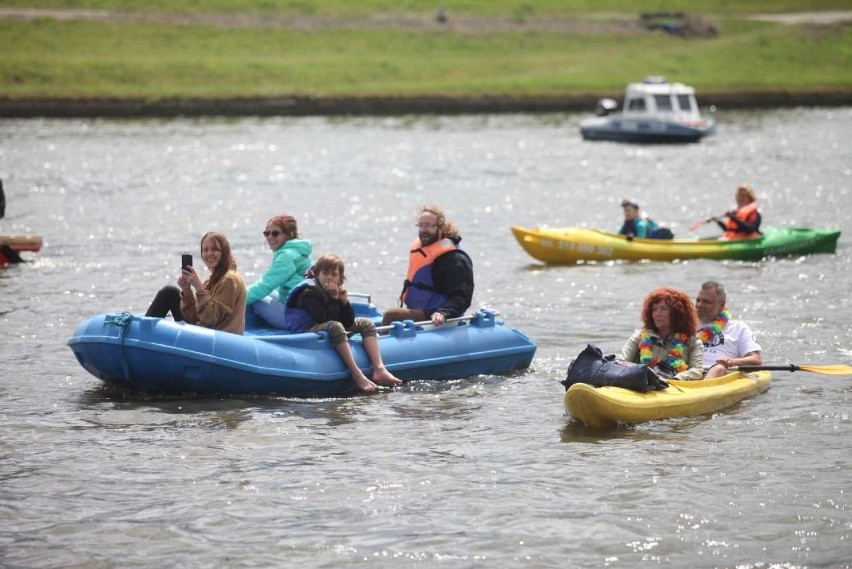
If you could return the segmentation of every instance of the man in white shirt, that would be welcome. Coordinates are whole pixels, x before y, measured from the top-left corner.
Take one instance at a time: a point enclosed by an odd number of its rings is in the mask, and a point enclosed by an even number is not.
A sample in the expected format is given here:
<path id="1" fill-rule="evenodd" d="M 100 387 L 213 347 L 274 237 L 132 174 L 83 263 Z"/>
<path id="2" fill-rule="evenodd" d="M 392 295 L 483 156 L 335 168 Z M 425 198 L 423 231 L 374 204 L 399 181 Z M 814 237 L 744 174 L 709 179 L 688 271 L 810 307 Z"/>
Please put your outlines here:
<path id="1" fill-rule="evenodd" d="M 744 322 L 732 319 L 731 314 L 726 308 L 726 291 L 723 285 L 713 280 L 703 283 L 696 299 L 696 307 L 699 319 L 698 335 L 704 345 L 705 368 L 710 368 L 705 375 L 705 379 L 715 378 L 728 373 L 728 368 L 733 366 L 762 365 L 761 346 L 757 343 L 751 330 Z"/>

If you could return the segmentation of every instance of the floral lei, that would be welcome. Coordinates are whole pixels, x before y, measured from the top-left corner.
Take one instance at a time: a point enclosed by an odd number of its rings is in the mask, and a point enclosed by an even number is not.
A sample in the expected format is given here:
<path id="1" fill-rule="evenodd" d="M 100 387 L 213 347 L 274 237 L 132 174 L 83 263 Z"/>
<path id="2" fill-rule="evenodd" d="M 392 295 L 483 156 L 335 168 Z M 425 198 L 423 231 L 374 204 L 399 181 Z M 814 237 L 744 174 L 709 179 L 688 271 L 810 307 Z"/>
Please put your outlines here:
<path id="1" fill-rule="evenodd" d="M 697 334 L 699 338 L 705 345 L 709 344 L 710 340 L 721 332 L 726 326 L 731 318 L 731 313 L 726 309 L 721 311 L 716 320 L 709 324 L 704 326 L 698 330 Z"/>
<path id="2" fill-rule="evenodd" d="M 688 364 L 683 360 L 684 350 L 684 344 L 688 338 L 687 334 L 679 333 L 673 336 L 672 346 L 669 351 L 666 363 L 678 372 L 688 369 Z M 652 333 L 648 330 L 643 330 L 640 335 L 639 347 L 640 363 L 654 365 L 660 361 L 654 358 L 653 350 L 651 338 Z"/>

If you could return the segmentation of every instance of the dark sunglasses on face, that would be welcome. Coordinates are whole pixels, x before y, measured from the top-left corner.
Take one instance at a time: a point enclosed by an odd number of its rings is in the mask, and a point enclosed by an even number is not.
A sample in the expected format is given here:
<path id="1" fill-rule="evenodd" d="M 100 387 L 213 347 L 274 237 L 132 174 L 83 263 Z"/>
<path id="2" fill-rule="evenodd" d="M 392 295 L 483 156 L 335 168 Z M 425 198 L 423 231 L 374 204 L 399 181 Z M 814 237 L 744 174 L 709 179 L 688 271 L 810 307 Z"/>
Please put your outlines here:
<path id="1" fill-rule="evenodd" d="M 272 231 L 263 231 L 262 233 L 264 237 L 269 237 L 271 234 L 271 236 L 276 238 L 283 233 L 282 231 L 274 230 Z"/>

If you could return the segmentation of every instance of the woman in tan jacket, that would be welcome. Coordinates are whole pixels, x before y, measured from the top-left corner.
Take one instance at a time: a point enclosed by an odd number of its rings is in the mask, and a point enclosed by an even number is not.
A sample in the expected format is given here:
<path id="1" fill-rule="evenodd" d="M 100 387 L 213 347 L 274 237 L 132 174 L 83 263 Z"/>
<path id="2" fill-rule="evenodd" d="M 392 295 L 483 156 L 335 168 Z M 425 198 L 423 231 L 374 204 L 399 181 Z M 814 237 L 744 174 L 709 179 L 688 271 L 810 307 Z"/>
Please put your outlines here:
<path id="1" fill-rule="evenodd" d="M 228 241 L 223 234 L 216 232 L 208 232 L 201 239 L 201 257 L 212 275 L 204 282 L 192 266 L 184 266 L 177 282 L 178 287 L 168 286 L 160 290 L 148 310 L 146 316 L 162 317 L 171 312 L 175 321 L 183 321 L 205 327 L 243 335 L 245 324 L 246 289 L 244 279 L 237 271 L 237 265 Z"/>

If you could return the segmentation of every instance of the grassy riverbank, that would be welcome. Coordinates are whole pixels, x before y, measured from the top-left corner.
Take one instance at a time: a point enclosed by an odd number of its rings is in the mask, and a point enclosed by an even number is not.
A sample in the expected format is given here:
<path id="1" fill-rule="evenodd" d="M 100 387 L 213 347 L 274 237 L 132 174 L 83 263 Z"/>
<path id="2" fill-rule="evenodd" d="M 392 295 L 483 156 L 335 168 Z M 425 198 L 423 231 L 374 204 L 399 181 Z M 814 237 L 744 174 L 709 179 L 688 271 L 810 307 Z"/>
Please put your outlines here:
<path id="1" fill-rule="evenodd" d="M 200 3 L 189 0 L 47 0 L 35 1 L 3 0 L 0 21 L 0 108 L 46 106 L 116 104 L 148 105 L 166 101 L 186 108 L 198 100 L 223 108 L 231 98 L 259 102 L 311 100 L 315 106 L 343 101 L 459 101 L 575 101 L 620 93 L 626 83 L 654 73 L 696 86 L 703 101 L 745 99 L 767 93 L 789 98 L 823 95 L 827 101 L 852 102 L 852 27 L 842 24 L 786 24 L 750 19 L 747 15 L 780 11 L 851 9 L 852 2 L 829 1 L 647 2 L 616 0 L 592 2 L 481 0 L 446 2 L 448 22 L 435 22 L 435 4 L 423 2 L 268 1 L 210 0 Z M 640 26 L 637 4 L 643 10 L 688 10 L 719 30 L 715 37 L 680 37 Z"/>

